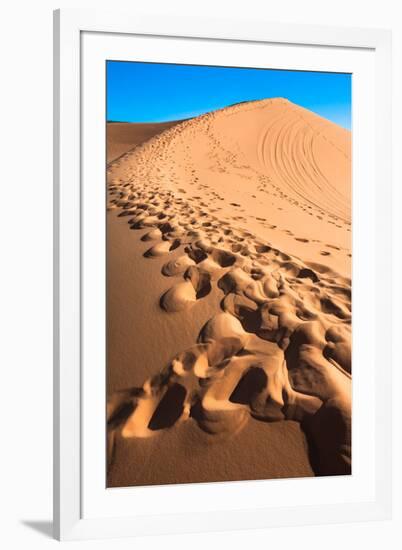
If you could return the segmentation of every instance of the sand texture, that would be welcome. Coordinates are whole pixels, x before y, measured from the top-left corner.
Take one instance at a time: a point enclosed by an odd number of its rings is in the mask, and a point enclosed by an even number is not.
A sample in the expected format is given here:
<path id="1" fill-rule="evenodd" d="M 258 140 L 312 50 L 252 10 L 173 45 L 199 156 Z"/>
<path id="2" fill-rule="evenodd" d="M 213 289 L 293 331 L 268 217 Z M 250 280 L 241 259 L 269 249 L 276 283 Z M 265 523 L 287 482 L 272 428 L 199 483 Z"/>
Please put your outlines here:
<path id="1" fill-rule="evenodd" d="M 118 156 L 107 168 L 108 201 L 107 278 L 108 486 L 120 486 L 351 474 L 351 139 L 350 132 L 286 100 L 277 98 L 239 104 L 164 128 L 138 131 L 139 125 L 108 129 L 109 159 Z M 155 134 L 145 141 L 135 136 Z"/>
<path id="2" fill-rule="evenodd" d="M 137 123 L 109 122 L 107 125 L 107 162 L 111 162 L 123 154 L 147 140 L 156 134 L 177 124 L 176 121 L 161 123 Z"/>

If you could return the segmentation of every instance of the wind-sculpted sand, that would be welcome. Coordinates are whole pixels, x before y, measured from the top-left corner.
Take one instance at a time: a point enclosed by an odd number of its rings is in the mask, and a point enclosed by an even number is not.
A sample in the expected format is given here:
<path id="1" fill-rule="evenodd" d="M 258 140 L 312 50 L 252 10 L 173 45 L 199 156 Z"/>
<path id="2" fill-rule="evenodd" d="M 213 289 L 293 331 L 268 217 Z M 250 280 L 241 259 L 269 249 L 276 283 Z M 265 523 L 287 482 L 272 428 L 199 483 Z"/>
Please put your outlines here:
<path id="1" fill-rule="evenodd" d="M 112 350 L 108 356 L 108 482 L 109 486 L 177 482 L 348 474 L 351 470 L 351 423 L 350 132 L 281 98 L 240 104 L 178 124 L 123 155 L 108 166 L 108 263 L 115 257 L 117 235 L 123 235 L 128 256 L 135 253 L 135 266 L 108 268 L 108 341 Z M 219 461 L 226 448 L 231 452 L 224 471 L 207 460 L 208 455 Z M 124 321 L 125 310 L 129 319 L 141 318 L 141 325 Z M 146 312 L 140 306 L 143 299 L 153 303 Z M 174 471 L 166 471 L 165 461 L 172 461 Z M 182 445 L 198 449 L 192 456 Z M 145 374 L 138 384 L 138 372 Z"/>

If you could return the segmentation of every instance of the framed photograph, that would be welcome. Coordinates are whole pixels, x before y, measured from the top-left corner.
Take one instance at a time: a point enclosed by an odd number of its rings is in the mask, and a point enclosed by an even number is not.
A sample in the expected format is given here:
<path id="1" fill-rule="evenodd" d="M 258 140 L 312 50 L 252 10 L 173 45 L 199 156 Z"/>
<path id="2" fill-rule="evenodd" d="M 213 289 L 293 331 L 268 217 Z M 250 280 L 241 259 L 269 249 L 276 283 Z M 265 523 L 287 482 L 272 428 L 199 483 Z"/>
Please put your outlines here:
<path id="1" fill-rule="evenodd" d="M 55 432 L 54 519 L 56 539 L 77 539 L 385 519 L 391 514 L 391 419 L 390 272 L 391 253 L 390 74 L 391 39 L 389 31 L 290 25 L 256 21 L 148 17 L 95 11 L 55 11 L 55 157 L 55 261 L 54 374 Z"/>

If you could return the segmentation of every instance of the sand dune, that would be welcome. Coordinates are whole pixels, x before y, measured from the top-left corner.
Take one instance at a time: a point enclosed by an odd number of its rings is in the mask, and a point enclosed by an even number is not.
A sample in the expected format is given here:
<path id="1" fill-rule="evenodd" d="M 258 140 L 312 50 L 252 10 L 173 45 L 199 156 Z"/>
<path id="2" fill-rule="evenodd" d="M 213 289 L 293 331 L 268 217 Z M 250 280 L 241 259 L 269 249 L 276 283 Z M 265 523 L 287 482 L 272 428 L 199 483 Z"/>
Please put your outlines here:
<path id="1" fill-rule="evenodd" d="M 149 139 L 156 134 L 177 124 L 177 122 L 173 121 L 172 122 L 156 123 L 139 123 L 109 122 L 107 125 L 107 162 L 111 162 L 123 154 Z"/>
<path id="2" fill-rule="evenodd" d="M 350 132 L 282 98 L 240 104 L 175 125 L 118 158 L 108 166 L 108 257 L 116 258 L 116 250 L 136 259 L 122 268 L 108 263 L 108 383 L 109 485 L 202 481 L 344 474 L 351 472 L 351 295 Z M 171 440 L 179 436 L 182 445 L 188 429 L 189 439 L 214 456 L 230 447 L 232 455 L 224 472 L 199 458 L 191 456 L 193 477 L 189 476 L 186 464 L 172 472 L 165 472 L 161 462 L 179 456 Z M 141 455 L 148 460 L 149 470 L 139 475 L 134 458 Z M 260 437 L 266 437 L 269 444 L 261 463 Z M 160 459 L 149 458 L 154 449 L 149 441 L 158 441 Z M 272 432 L 272 422 L 280 426 L 282 453 L 278 451 L 278 432 Z M 277 465 L 288 452 L 292 454 L 283 469 Z M 162 443 L 167 438 L 165 453 Z"/>

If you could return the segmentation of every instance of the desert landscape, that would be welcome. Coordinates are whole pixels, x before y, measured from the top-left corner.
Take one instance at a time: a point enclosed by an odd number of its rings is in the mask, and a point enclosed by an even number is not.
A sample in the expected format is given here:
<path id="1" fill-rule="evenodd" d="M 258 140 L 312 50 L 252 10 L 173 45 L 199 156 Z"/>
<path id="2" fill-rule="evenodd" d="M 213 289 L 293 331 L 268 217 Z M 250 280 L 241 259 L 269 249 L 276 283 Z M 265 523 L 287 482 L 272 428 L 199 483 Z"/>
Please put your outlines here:
<path id="1" fill-rule="evenodd" d="M 108 487 L 340 475 L 351 474 L 351 132 L 338 125 L 286 99 L 278 97 L 239 103 L 182 121 L 166 123 L 107 123 L 107 419 Z"/>

